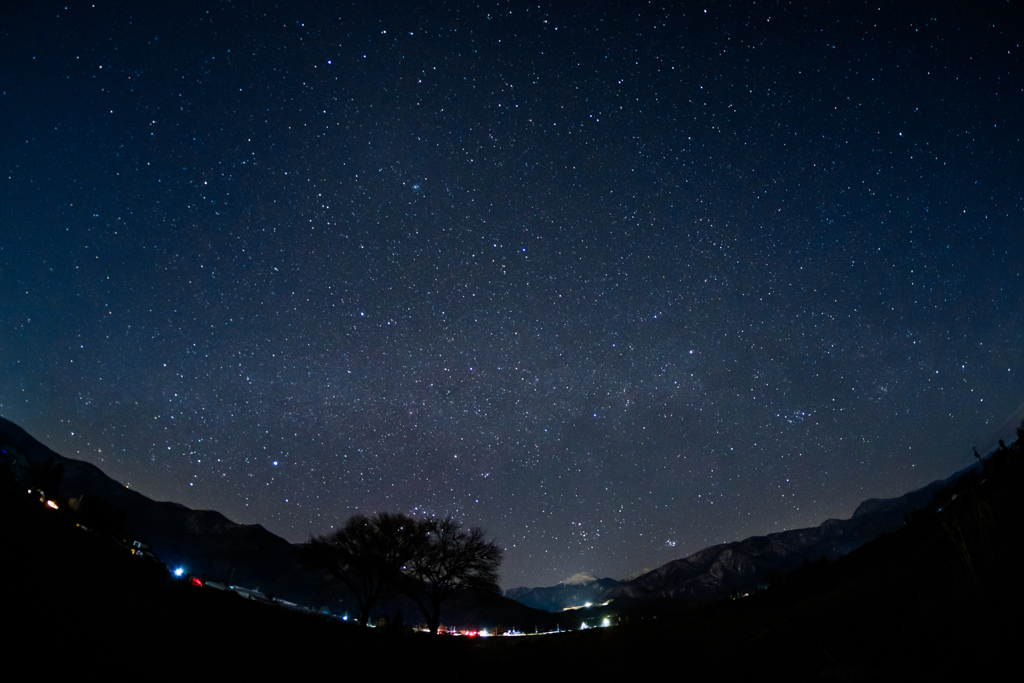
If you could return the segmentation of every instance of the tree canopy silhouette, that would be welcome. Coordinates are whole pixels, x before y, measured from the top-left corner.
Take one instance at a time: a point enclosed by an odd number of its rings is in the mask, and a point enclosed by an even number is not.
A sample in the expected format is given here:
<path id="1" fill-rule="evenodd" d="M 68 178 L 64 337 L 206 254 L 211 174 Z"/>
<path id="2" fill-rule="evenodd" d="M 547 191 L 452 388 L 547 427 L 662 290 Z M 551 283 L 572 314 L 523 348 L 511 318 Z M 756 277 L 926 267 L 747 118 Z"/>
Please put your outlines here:
<path id="1" fill-rule="evenodd" d="M 421 523 L 424 541 L 419 550 L 405 566 L 404 575 L 406 579 L 403 590 L 415 601 L 426 619 L 431 633 L 437 634 L 440 622 L 440 610 L 442 602 L 456 591 L 468 589 L 498 594 L 498 571 L 502 558 L 502 551 L 494 541 L 487 541 L 482 530 L 476 527 L 464 532 L 460 524 L 448 517 L 443 520 L 426 520 Z"/>
<path id="2" fill-rule="evenodd" d="M 347 585 L 356 597 L 362 622 L 369 625 L 372 608 L 399 590 L 414 601 L 423 614 L 432 633 L 438 633 L 441 604 L 456 591 L 471 589 L 491 593 L 499 592 L 497 581 L 502 552 L 495 542 L 486 540 L 480 528 L 462 529 L 460 524 L 449 517 L 442 520 L 416 520 L 403 514 L 383 512 L 371 518 L 356 514 L 340 529 L 329 535 L 314 537 L 299 550 L 299 561 L 306 566 L 324 568 Z"/>
<path id="3" fill-rule="evenodd" d="M 353 593 L 358 603 L 362 623 L 369 626 L 371 610 L 397 587 L 400 568 L 421 550 L 424 543 L 424 534 L 419 522 L 405 515 L 382 512 L 371 518 L 361 514 L 349 518 L 343 527 L 330 534 L 311 538 L 309 543 L 299 548 L 298 559 L 304 566 L 323 568 L 345 583 Z"/>

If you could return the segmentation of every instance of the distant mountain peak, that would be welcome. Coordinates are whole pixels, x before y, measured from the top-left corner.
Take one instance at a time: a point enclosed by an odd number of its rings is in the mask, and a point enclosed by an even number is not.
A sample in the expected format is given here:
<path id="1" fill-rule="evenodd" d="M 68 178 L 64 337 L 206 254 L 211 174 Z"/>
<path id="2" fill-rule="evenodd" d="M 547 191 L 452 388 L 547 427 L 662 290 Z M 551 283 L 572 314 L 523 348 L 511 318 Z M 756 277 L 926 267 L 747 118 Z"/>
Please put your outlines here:
<path id="1" fill-rule="evenodd" d="M 580 572 L 561 582 L 562 585 L 586 585 L 594 582 L 598 580 L 598 578 L 590 573 Z"/>

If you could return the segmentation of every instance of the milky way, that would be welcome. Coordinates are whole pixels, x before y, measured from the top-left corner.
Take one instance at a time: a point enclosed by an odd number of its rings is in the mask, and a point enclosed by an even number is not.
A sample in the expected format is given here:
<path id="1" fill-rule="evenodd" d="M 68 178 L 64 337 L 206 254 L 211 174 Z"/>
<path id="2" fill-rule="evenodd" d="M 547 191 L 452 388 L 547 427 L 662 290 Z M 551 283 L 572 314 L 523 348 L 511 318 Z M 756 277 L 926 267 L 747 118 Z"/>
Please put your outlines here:
<path id="1" fill-rule="evenodd" d="M 580 570 L 620 579 L 715 543 L 848 517 L 865 498 L 899 495 L 966 466 L 1019 424 L 1024 393 L 1024 150 L 1020 4 L 906 3 L 590 3 L 376 3 L 75 3 L 27 2 L 0 12 L 0 412 L 64 455 L 85 459 L 150 497 L 211 509 L 299 542 L 342 523 L 351 513 L 384 510 L 455 517 L 486 529 L 505 549 L 502 585 L 550 585 Z"/>

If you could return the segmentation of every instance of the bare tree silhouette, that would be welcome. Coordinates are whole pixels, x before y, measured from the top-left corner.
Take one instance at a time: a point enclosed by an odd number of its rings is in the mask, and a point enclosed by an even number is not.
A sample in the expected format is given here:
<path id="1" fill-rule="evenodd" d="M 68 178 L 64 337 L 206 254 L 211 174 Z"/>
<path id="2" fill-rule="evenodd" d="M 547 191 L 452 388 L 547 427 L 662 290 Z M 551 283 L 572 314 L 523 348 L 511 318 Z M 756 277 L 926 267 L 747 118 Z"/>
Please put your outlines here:
<path id="1" fill-rule="evenodd" d="M 456 591 L 470 589 L 498 594 L 498 570 L 502 557 L 502 551 L 494 541 L 486 541 L 483 530 L 475 527 L 467 531 L 462 530 L 461 525 L 449 517 L 442 520 L 428 520 L 421 523 L 423 543 L 404 569 L 403 591 L 415 601 L 426 619 L 431 633 L 436 634 L 439 628 L 441 603 Z"/>
<path id="2" fill-rule="evenodd" d="M 379 603 L 387 598 L 397 585 L 401 567 L 419 552 L 424 544 L 424 534 L 419 522 L 405 515 L 382 512 L 371 518 L 361 514 L 351 517 L 342 528 L 330 534 L 311 538 L 309 543 L 299 548 L 298 561 L 308 568 L 324 568 L 347 585 L 357 599 L 362 623 L 369 626 L 371 610 Z"/>

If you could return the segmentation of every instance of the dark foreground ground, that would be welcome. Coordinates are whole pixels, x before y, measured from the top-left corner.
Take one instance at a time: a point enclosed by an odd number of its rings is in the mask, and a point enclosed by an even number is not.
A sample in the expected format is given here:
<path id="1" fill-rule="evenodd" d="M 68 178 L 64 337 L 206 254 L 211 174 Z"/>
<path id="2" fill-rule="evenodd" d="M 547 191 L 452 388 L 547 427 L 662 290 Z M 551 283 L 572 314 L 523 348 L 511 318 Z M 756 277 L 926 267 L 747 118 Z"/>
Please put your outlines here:
<path id="1" fill-rule="evenodd" d="M 7 485 L 0 496 L 0 540 L 5 622 L 15 630 L 1 645 L 9 672 L 23 664 L 39 675 L 73 676 L 91 671 L 160 680 L 181 676 L 278 677 L 314 676 L 430 679 L 473 676 L 511 680 L 526 675 L 684 677 L 874 680 L 901 677 L 947 679 L 954 674 L 1005 676 L 1021 643 L 1021 521 L 1024 517 L 1024 455 L 1012 448 L 995 455 L 982 473 L 943 495 L 898 532 L 884 536 L 841 561 L 811 563 L 755 596 L 684 609 L 670 602 L 612 606 L 619 622 L 615 627 L 536 637 L 474 639 L 386 633 L 241 599 L 233 594 L 191 587 L 169 577 L 163 567 L 133 558 L 109 538 L 79 529 L 68 517 L 47 509 Z"/>

